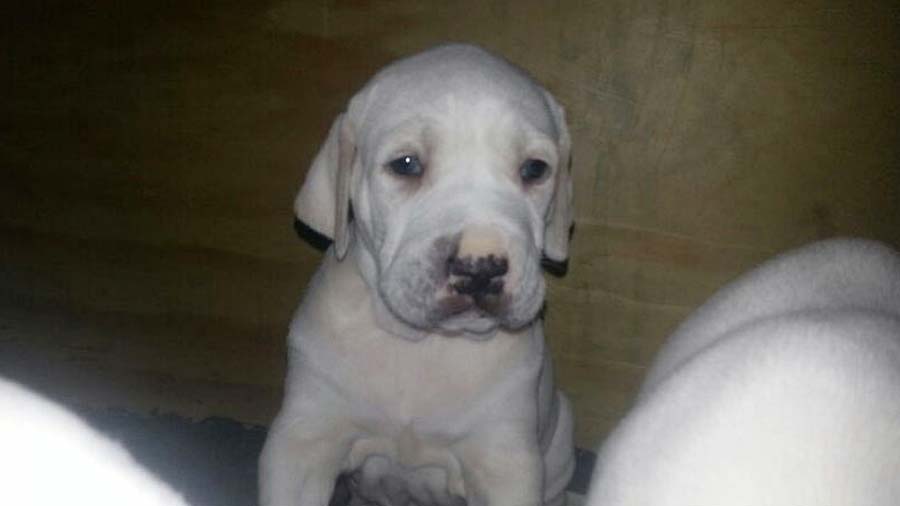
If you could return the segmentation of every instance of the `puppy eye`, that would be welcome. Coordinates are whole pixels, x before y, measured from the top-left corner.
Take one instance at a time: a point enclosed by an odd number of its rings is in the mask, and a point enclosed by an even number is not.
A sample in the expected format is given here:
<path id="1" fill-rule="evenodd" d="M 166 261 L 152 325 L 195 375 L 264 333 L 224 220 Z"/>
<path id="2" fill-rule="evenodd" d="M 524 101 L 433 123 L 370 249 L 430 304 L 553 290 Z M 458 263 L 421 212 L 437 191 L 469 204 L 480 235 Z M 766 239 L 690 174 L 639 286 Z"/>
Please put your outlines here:
<path id="1" fill-rule="evenodd" d="M 525 184 L 534 184 L 542 180 L 548 172 L 549 167 L 547 163 L 542 160 L 536 159 L 527 159 L 521 166 L 519 170 L 521 179 Z"/>
<path id="2" fill-rule="evenodd" d="M 419 159 L 413 155 L 405 155 L 388 163 L 388 166 L 392 172 L 400 176 L 411 177 L 421 176 L 424 169 Z"/>

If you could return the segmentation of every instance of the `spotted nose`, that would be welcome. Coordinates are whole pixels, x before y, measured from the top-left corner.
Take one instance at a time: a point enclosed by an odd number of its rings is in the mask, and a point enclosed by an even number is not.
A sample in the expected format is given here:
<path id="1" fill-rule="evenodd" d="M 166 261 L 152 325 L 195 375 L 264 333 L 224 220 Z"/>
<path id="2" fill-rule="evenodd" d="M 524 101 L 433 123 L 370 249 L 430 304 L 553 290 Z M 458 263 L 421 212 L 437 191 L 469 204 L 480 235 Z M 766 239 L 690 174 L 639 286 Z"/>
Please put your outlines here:
<path id="1" fill-rule="evenodd" d="M 504 289 L 504 277 L 510 269 L 502 236 L 494 227 L 474 226 L 465 230 L 461 235 L 457 247 L 448 260 L 447 266 L 452 288 L 459 294 L 471 296 L 478 299 L 488 295 L 499 295 Z"/>
<path id="2" fill-rule="evenodd" d="M 478 298 L 488 295 L 499 295 L 503 290 L 503 277 L 508 271 L 508 262 L 506 258 L 489 255 L 488 256 L 475 258 L 471 257 L 451 257 L 448 263 L 449 272 L 453 277 L 452 287 L 457 293 Z"/>

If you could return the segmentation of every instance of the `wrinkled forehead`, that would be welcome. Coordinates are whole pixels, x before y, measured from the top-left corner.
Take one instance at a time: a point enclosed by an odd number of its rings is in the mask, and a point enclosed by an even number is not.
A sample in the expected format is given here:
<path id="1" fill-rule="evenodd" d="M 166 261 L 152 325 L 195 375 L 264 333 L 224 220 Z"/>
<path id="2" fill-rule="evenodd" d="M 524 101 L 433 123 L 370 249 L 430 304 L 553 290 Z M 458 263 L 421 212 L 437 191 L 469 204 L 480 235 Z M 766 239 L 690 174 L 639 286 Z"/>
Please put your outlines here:
<path id="1" fill-rule="evenodd" d="M 399 126 L 412 123 L 445 120 L 455 123 L 476 122 L 482 127 L 492 123 L 507 126 L 513 124 L 524 133 L 542 135 L 556 141 L 559 135 L 548 100 L 542 88 L 520 69 L 505 61 L 476 48 L 462 47 L 446 47 L 422 53 L 394 63 L 381 71 L 358 93 L 351 104 L 350 113 L 358 127 L 360 144 L 369 144 Z"/>

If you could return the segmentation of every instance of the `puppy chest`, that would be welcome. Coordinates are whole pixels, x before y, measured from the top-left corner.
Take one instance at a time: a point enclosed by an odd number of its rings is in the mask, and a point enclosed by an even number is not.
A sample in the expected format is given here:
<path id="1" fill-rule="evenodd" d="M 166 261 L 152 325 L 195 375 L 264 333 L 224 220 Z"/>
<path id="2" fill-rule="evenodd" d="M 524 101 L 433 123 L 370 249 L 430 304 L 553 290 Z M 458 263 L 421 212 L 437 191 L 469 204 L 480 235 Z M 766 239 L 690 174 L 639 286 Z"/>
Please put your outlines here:
<path id="1" fill-rule="evenodd" d="M 441 418 L 472 411 L 472 405 L 488 402 L 494 397 L 508 393 L 510 379 L 533 375 L 537 371 L 532 371 L 529 341 L 503 336 L 488 342 L 474 342 L 461 338 L 434 337 L 421 342 L 411 342 L 391 337 L 376 339 L 357 338 L 352 348 L 348 348 L 339 357 L 340 370 L 330 372 L 341 376 L 337 380 L 359 416 L 366 418 L 379 413 L 402 425 L 414 419 L 433 419 L 436 415 Z"/>
<path id="2" fill-rule="evenodd" d="M 371 437 L 358 440 L 354 443 L 347 462 L 348 484 L 354 496 L 365 501 L 385 505 L 402 505 L 413 504 L 425 506 L 459 506 L 465 504 L 465 493 L 460 464 L 449 448 L 436 442 L 425 441 L 408 431 L 394 437 Z"/>

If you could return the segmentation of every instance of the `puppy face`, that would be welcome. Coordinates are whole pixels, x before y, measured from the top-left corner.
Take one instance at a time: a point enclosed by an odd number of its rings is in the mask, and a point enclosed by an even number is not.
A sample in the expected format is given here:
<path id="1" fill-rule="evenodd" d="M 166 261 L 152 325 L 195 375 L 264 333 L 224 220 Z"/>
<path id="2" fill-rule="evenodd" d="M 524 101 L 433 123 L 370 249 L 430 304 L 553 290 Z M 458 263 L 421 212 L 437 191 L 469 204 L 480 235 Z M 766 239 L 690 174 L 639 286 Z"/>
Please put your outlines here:
<path id="1" fill-rule="evenodd" d="M 364 272 L 386 311 L 413 328 L 485 336 L 499 326 L 515 330 L 534 320 L 544 300 L 544 282 L 539 268 L 542 252 L 555 260 L 564 260 L 571 217 L 571 198 L 568 170 L 568 137 L 562 112 L 550 96 L 521 71 L 482 50 L 469 46 L 444 46 L 400 61 L 384 69 L 353 99 L 347 113 L 338 119 L 296 202 L 298 217 L 336 240 L 336 252 L 342 256 L 352 231 Z M 334 181 L 335 206 L 328 207 L 320 196 L 318 209 L 309 203 L 322 191 L 321 182 Z M 344 226 L 350 212 L 340 208 L 352 202 L 353 221 Z M 324 219 L 314 220 L 323 209 L 333 220 Z M 319 169 L 334 176 L 314 174 Z"/>

